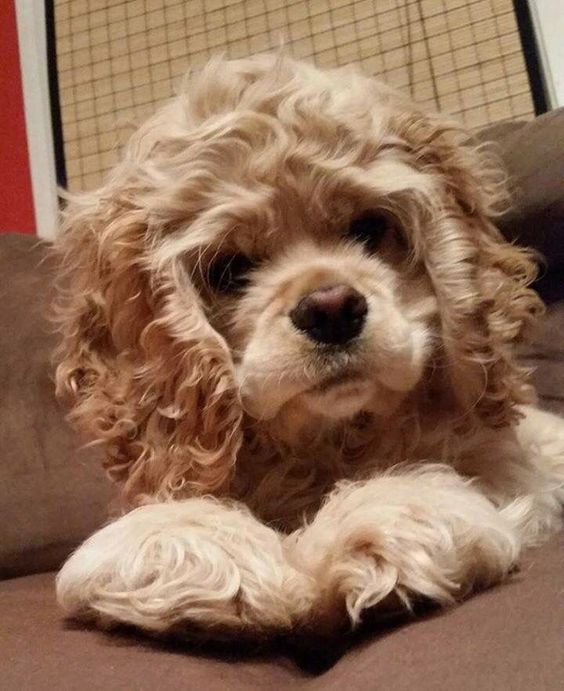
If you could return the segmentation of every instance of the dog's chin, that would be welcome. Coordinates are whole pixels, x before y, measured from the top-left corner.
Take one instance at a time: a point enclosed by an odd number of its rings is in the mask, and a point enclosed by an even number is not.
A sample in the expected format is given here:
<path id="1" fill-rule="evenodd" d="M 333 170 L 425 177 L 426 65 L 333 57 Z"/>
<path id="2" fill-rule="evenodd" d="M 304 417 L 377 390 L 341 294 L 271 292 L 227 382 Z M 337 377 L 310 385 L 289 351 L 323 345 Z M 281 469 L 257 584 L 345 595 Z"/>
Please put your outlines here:
<path id="1" fill-rule="evenodd" d="M 325 382 L 301 394 L 301 401 L 304 407 L 312 413 L 332 419 L 350 418 L 369 406 L 374 394 L 374 382 L 364 380 L 359 377 L 353 377 L 348 380 Z"/>
<path id="2" fill-rule="evenodd" d="M 285 387 L 283 382 L 279 382 L 279 386 L 274 389 L 266 386 L 257 387 L 257 392 L 268 390 L 269 396 L 252 396 L 247 386 L 242 392 L 243 407 L 250 416 L 258 420 L 270 420 L 291 418 L 294 424 L 300 426 L 312 421 L 322 424 L 324 419 L 330 424 L 342 420 L 351 419 L 363 411 L 382 417 L 391 416 L 417 384 L 415 376 L 412 380 L 413 386 L 404 386 L 400 389 L 390 387 L 377 378 L 364 375 L 344 373 L 328 377 L 315 384 Z"/>
<path id="3" fill-rule="evenodd" d="M 363 411 L 381 415 L 388 415 L 394 412 L 405 397 L 407 392 L 394 391 L 386 387 L 379 381 L 372 379 L 368 379 L 359 375 L 340 380 L 324 382 L 303 393 L 299 398 L 303 407 L 314 415 L 321 416 L 330 420 L 337 420 L 351 418 Z"/>

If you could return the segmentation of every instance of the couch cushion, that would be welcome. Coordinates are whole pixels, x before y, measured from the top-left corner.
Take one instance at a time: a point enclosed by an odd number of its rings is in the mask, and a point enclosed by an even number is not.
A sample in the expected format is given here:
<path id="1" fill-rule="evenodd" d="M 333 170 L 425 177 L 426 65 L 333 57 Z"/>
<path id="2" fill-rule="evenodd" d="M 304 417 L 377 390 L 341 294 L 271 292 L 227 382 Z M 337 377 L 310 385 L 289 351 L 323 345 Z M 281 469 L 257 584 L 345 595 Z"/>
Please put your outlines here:
<path id="1" fill-rule="evenodd" d="M 55 340 L 46 316 L 52 296 L 50 268 L 45 246 L 29 236 L 17 235 L 0 235 L 0 275 L 2 279 L 0 290 L 0 407 L 0 577 L 55 568 L 72 548 L 104 520 L 111 488 L 100 469 L 98 453 L 79 451 L 80 443 L 64 420 L 64 413 L 55 400 L 51 369 L 49 362 Z"/>
<path id="2" fill-rule="evenodd" d="M 238 655 L 232 650 L 229 658 L 181 645 L 160 644 L 122 632 L 106 634 L 63 621 L 55 603 L 53 574 L 30 576 L 0 583 L 0 607 L 3 634 L 0 649 L 0 677 L 4 689 L 51 689 L 174 690 L 178 688 L 200 690 L 304 689 L 314 691 L 352 689 L 359 691 L 381 689 L 430 691 L 435 689 L 520 691 L 561 689 L 564 678 L 564 609 L 561 604 L 564 585 L 564 546 L 562 538 L 526 556 L 522 571 L 509 583 L 479 594 L 451 610 L 411 622 L 380 634 L 369 632 L 326 672 L 314 678 L 301 670 L 279 647 L 256 655 Z"/>
<path id="3" fill-rule="evenodd" d="M 564 300 L 550 307 L 535 341 L 521 349 L 521 359 L 532 368 L 532 380 L 539 395 L 539 405 L 543 408 L 564 416 Z"/>
<path id="4" fill-rule="evenodd" d="M 513 209 L 501 220 L 501 227 L 525 245 L 537 247 L 547 259 L 550 266 L 564 266 L 564 107 L 537 118 L 523 127 L 511 130 L 499 139 L 503 160 L 509 174 L 514 197 Z"/>
<path id="5" fill-rule="evenodd" d="M 537 249 L 546 260 L 546 272 L 536 286 L 544 299 L 550 302 L 564 298 L 564 107 L 545 114 L 528 123 L 513 123 L 499 124 L 481 131 L 477 136 L 482 141 L 498 142 L 501 155 L 508 173 L 513 200 L 512 208 L 498 223 L 506 237 L 517 240 L 520 244 Z"/>

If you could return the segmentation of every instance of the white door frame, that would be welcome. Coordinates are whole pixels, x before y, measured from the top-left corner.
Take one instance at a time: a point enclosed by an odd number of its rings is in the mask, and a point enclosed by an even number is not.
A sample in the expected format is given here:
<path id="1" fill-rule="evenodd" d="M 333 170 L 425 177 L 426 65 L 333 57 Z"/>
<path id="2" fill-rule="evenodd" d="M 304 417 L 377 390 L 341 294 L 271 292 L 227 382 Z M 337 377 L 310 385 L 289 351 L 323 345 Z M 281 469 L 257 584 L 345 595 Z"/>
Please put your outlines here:
<path id="1" fill-rule="evenodd" d="M 549 108 L 564 107 L 564 0 L 529 0 L 529 5 L 542 71 L 542 77 L 546 92 Z"/>
<path id="2" fill-rule="evenodd" d="M 56 172 L 49 91 L 45 11 L 43 0 L 15 0 L 19 50 L 28 148 L 37 236 L 47 239 L 53 239 L 56 235 L 58 207 Z"/>

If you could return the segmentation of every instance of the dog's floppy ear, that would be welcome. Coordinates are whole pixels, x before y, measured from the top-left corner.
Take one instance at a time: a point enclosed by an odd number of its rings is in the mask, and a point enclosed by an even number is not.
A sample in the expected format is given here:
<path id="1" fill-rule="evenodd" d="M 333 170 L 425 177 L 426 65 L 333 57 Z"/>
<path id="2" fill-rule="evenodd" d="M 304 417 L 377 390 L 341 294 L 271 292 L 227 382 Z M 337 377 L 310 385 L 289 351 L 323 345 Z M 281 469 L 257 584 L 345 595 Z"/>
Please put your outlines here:
<path id="1" fill-rule="evenodd" d="M 528 335 L 543 306 L 536 293 L 527 287 L 536 278 L 537 268 L 532 253 L 506 242 L 491 220 L 507 203 L 504 174 L 491 152 L 471 144 L 468 136 L 462 129 L 440 116 L 414 115 L 410 121 L 396 124 L 410 145 L 422 170 L 433 175 L 439 192 L 431 216 L 424 221 L 425 232 L 418 242 L 439 302 L 443 348 L 451 390 L 469 419 L 476 416 L 488 426 L 502 426 L 516 419 L 515 404 L 529 402 L 534 399 L 534 391 L 527 382 L 528 371 L 516 361 L 514 345 Z"/>
<path id="2" fill-rule="evenodd" d="M 70 417 L 92 437 L 106 445 L 106 467 L 111 477 L 122 483 L 125 503 L 136 504 L 146 495 L 161 497 L 221 491 L 228 483 L 239 445 L 241 412 L 228 346 L 207 322 L 196 293 L 184 269 L 172 260 L 156 269 L 149 260 L 149 248 L 155 240 L 150 231 L 147 211 L 131 202 L 138 197 L 115 179 L 101 192 L 78 196 L 67 208 L 58 244 L 63 269 L 57 307 L 62 339 L 58 354 L 57 383 L 59 393 L 71 395 L 74 406 Z"/>

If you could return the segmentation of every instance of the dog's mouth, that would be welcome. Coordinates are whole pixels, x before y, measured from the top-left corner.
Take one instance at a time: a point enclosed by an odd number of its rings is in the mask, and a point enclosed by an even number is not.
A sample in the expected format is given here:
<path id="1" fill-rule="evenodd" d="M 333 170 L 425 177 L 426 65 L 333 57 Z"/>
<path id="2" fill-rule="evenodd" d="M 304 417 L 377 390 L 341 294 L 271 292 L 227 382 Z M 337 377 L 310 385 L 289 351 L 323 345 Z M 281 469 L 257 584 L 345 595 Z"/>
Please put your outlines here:
<path id="1" fill-rule="evenodd" d="M 355 385 L 367 379 L 363 377 L 359 371 L 344 370 L 325 378 L 320 382 L 312 387 L 307 393 L 318 393 L 322 394 L 326 393 L 337 386 L 346 385 Z"/>
<path id="2" fill-rule="evenodd" d="M 307 408 L 316 413 L 320 413 L 326 417 L 333 418 L 351 417 L 366 407 L 374 396 L 375 381 L 358 372 L 345 370 L 326 378 L 303 393 L 302 399 Z"/>

